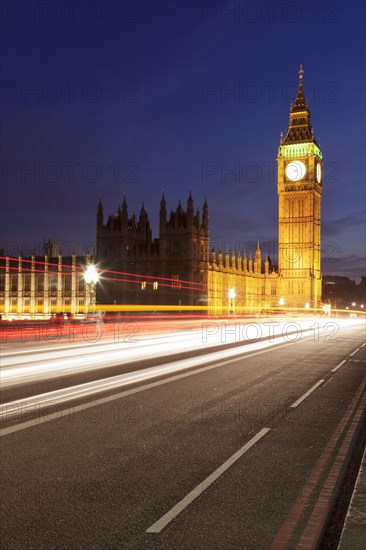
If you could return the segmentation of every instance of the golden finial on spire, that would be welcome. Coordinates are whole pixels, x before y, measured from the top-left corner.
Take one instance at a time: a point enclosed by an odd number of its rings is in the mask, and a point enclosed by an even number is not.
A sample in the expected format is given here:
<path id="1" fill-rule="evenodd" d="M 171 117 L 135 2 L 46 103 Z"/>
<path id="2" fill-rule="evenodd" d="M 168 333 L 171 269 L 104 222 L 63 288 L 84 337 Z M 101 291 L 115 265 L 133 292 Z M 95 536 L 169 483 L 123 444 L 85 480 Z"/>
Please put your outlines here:
<path id="1" fill-rule="evenodd" d="M 299 76 L 300 82 L 303 78 L 303 76 L 304 72 L 302 64 L 300 64 Z"/>

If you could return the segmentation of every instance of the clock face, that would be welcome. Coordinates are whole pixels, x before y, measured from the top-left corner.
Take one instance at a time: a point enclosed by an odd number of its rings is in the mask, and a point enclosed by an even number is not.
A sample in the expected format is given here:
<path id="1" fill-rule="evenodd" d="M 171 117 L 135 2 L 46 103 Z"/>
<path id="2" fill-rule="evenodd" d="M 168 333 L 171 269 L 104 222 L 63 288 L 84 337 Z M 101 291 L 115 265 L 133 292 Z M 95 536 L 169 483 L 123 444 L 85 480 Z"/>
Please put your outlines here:
<path id="1" fill-rule="evenodd" d="M 322 182 L 321 181 L 321 167 L 320 163 L 318 163 L 316 169 L 316 178 L 318 183 Z"/>
<path id="2" fill-rule="evenodd" d="M 287 178 L 292 181 L 298 181 L 302 179 L 305 175 L 306 173 L 306 167 L 304 163 L 300 161 L 292 161 L 286 166 L 286 170 L 285 170 Z"/>

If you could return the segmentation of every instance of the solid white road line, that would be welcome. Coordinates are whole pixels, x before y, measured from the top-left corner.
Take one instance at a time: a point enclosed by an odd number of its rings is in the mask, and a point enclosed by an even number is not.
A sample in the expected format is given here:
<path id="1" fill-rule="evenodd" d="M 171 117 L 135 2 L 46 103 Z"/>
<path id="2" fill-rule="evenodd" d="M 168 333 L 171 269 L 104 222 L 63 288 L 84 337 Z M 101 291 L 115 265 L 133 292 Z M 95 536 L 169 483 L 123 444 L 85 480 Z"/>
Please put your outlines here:
<path id="1" fill-rule="evenodd" d="M 360 349 L 361 348 L 358 348 L 352 352 L 349 356 L 351 357 L 357 353 Z"/>
<path id="2" fill-rule="evenodd" d="M 345 363 L 346 363 L 347 360 L 344 360 L 342 361 L 335 367 L 331 370 L 331 372 L 335 372 Z"/>
<path id="3" fill-rule="evenodd" d="M 362 344 L 361 347 L 362 349 L 365 345 L 366 347 L 366 342 Z"/>
<path id="4" fill-rule="evenodd" d="M 304 401 L 312 392 L 324 382 L 324 379 L 320 380 L 313 386 L 301 397 L 291 405 L 292 409 L 296 407 Z"/>
<path id="5" fill-rule="evenodd" d="M 212 484 L 227 470 L 252 447 L 272 429 L 270 428 L 264 428 L 251 439 L 225 462 L 210 475 L 200 484 L 197 486 L 155 523 L 145 531 L 149 533 L 158 533 L 199 496 Z"/>

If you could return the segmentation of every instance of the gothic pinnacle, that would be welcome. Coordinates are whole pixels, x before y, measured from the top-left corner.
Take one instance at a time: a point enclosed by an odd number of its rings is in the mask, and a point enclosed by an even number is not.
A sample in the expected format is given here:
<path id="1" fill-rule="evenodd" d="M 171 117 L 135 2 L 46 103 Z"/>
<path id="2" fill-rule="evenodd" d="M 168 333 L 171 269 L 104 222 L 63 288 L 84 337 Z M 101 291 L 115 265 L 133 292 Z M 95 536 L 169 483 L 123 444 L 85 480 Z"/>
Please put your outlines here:
<path id="1" fill-rule="evenodd" d="M 303 78 L 303 76 L 304 72 L 302 64 L 300 64 L 299 76 L 300 82 Z"/>

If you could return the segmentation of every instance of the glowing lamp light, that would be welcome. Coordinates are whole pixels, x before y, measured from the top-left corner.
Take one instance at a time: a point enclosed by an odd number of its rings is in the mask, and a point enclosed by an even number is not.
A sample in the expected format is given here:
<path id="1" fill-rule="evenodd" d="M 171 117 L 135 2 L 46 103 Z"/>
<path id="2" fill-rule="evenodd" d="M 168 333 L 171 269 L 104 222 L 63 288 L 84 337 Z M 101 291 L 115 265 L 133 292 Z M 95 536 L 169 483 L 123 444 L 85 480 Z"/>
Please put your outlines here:
<path id="1" fill-rule="evenodd" d="M 236 295 L 236 292 L 234 288 L 230 288 L 228 294 L 229 299 L 231 300 L 235 299 Z"/>
<path id="2" fill-rule="evenodd" d="M 309 303 L 305 303 L 305 308 L 308 309 L 310 308 L 310 304 Z"/>
<path id="3" fill-rule="evenodd" d="M 283 297 L 282 296 L 279 300 L 279 304 L 280 306 L 284 306 L 285 305 L 285 301 Z"/>
<path id="4" fill-rule="evenodd" d="M 97 271 L 96 266 L 93 264 L 89 264 L 85 272 L 84 273 L 84 279 L 89 288 L 89 292 L 90 294 L 89 296 L 90 306 L 95 306 L 95 304 L 93 299 L 93 295 L 95 287 L 99 280 L 99 275 Z"/>
<path id="5" fill-rule="evenodd" d="M 87 284 L 93 284 L 95 285 L 99 280 L 99 275 L 94 264 L 90 264 L 87 268 L 84 274 L 84 279 Z"/>
<path id="6" fill-rule="evenodd" d="M 356 305 L 356 303 L 354 302 L 352 302 L 352 306 L 355 307 Z"/>

